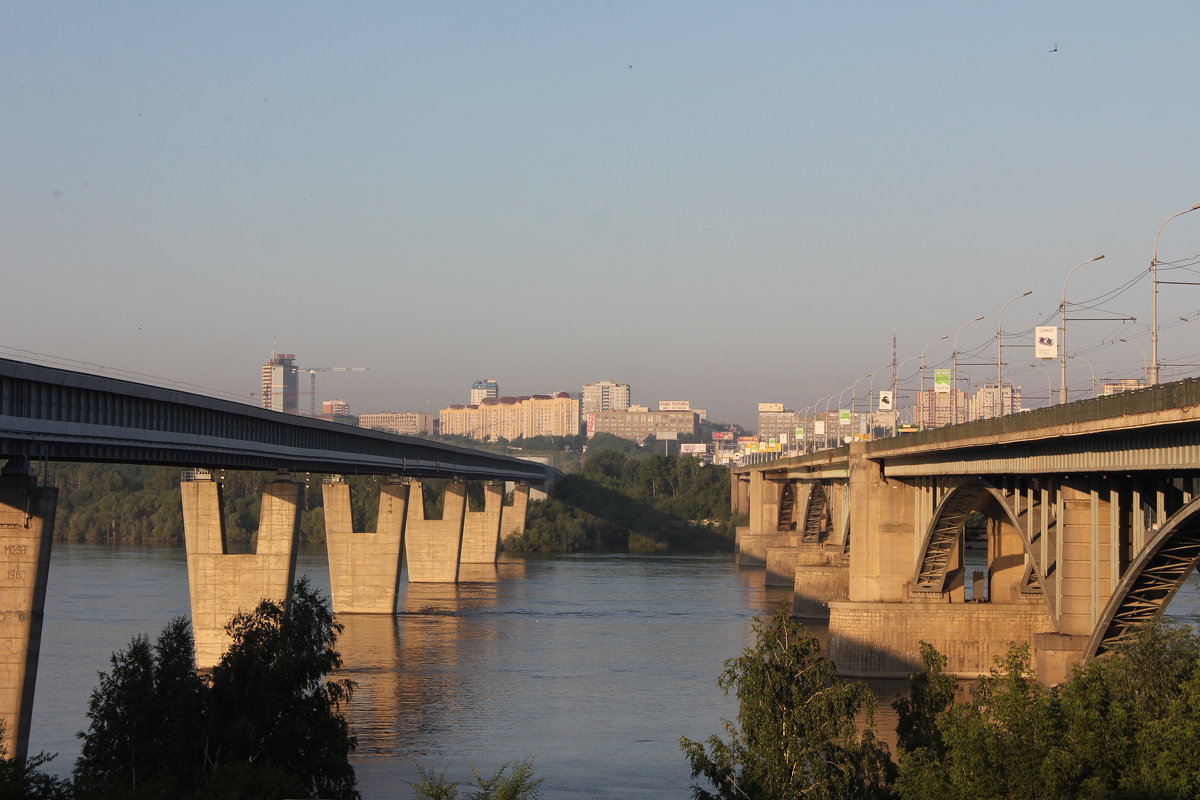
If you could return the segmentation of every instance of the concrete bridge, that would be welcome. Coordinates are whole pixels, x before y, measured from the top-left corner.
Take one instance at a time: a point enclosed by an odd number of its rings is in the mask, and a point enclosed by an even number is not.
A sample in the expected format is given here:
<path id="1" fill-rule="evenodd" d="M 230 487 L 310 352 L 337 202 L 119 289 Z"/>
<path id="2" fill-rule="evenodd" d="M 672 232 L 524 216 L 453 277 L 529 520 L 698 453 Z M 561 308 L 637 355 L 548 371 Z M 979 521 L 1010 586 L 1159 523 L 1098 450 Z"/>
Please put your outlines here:
<path id="1" fill-rule="evenodd" d="M 394 614 L 403 559 L 410 582 L 456 582 L 464 565 L 494 565 L 501 536 L 523 532 L 530 485 L 549 482 L 553 471 L 540 464 L 499 455 L 284 414 L 214 398 L 107 377 L 0 359 L 0 460 L 7 459 L 0 474 L 0 682 L 0 719 L 4 719 L 7 753 L 24 756 L 28 742 L 58 489 L 39 481 L 33 465 L 40 461 L 87 461 L 187 467 L 181 486 L 192 622 L 199 668 L 213 667 L 229 644 L 223 627 L 237 610 L 253 608 L 261 599 L 288 600 L 294 580 L 301 483 L 292 478 L 292 472 L 324 473 L 323 497 L 333 606 L 336 613 Z M 256 553 L 230 553 L 226 545 L 221 489 L 213 469 L 278 470 L 278 475 L 263 486 Z M 380 486 L 376 531 L 354 532 L 346 474 L 387 476 Z M 422 478 L 448 478 L 441 519 L 426 519 Z M 484 509 L 472 512 L 467 501 L 466 480 L 484 480 Z M 504 506 L 504 481 L 514 481 L 513 504 Z"/>
<path id="2" fill-rule="evenodd" d="M 829 616 L 829 653 L 844 674 L 868 677 L 900 677 L 918 666 L 919 641 L 929 641 L 948 657 L 950 672 L 974 678 L 1013 643 L 1029 643 L 1042 681 L 1060 682 L 1075 662 L 1105 652 L 1137 623 L 1157 617 L 1200 561 L 1200 381 L 1189 381 L 809 454 L 735 470 L 732 482 L 732 507 L 749 514 L 749 525 L 738 532 L 739 564 L 766 567 L 768 583 L 794 585 L 795 614 L 805 617 Z M 987 534 L 982 567 L 967 575 L 964 530 L 969 520 L 980 522 Z"/>

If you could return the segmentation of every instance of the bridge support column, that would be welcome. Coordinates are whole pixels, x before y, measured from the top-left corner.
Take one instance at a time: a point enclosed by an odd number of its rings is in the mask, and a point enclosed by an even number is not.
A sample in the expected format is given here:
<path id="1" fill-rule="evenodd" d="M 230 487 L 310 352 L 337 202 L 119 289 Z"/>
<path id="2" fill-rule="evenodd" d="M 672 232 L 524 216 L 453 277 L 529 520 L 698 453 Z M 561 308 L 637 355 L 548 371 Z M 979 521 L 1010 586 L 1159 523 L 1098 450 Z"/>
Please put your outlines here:
<path id="1" fill-rule="evenodd" d="M 490 482 L 485 485 L 485 507 L 483 511 L 475 512 L 466 509 L 465 513 L 460 560 L 460 564 L 496 564 L 502 520 L 503 484 L 498 482 Z"/>
<path id="2" fill-rule="evenodd" d="M 380 487 L 376 528 L 375 532 L 355 533 L 353 527 L 349 485 L 340 480 L 323 484 L 323 498 L 327 548 L 333 608 L 336 613 L 395 614 L 400 575 L 402 546 L 409 490 L 408 483 L 385 482 Z"/>
<path id="3" fill-rule="evenodd" d="M 832 601 L 846 600 L 848 596 L 849 570 L 847 566 L 835 563 L 828 566 L 798 566 L 795 571 L 793 589 L 793 615 L 805 619 L 828 619 L 830 615 L 830 605 Z"/>
<path id="4" fill-rule="evenodd" d="M 502 518 L 501 522 L 502 528 L 501 535 L 502 539 L 512 536 L 522 536 L 526 530 L 527 512 L 530 490 L 530 485 L 526 483 L 516 483 L 513 489 L 513 504 L 502 511 Z"/>
<path id="5" fill-rule="evenodd" d="M 39 487 L 26 459 L 13 457 L 0 474 L 0 545 L 3 555 L 3 565 L 0 569 L 0 718 L 5 726 L 3 741 L 8 757 L 26 757 L 30 730 L 52 538 L 56 510 L 57 488 Z"/>
<path id="6" fill-rule="evenodd" d="M 829 563 L 825 547 L 818 542 L 802 542 L 800 536 L 792 536 L 793 541 L 783 546 L 770 546 L 766 548 L 765 556 L 766 574 L 764 582 L 766 586 L 783 586 L 790 587 L 794 585 L 797 568 L 808 566 L 823 566 Z"/>
<path id="7" fill-rule="evenodd" d="M 465 485 L 462 481 L 452 481 L 446 485 L 442 519 L 425 519 L 423 483 L 417 482 L 411 484 L 406 527 L 405 546 L 409 583 L 456 583 L 458 578 L 466 504 Z"/>
<path id="8" fill-rule="evenodd" d="M 193 632 L 195 639 L 197 668 L 208 669 L 215 666 L 231 642 L 224 628 L 236 612 L 253 610 L 262 598 L 284 603 L 289 599 L 294 579 L 300 485 L 290 480 L 273 480 L 265 485 L 263 492 L 255 554 L 231 554 L 227 552 L 220 484 L 202 473 L 196 480 L 183 480 L 181 486 Z"/>
<path id="9" fill-rule="evenodd" d="M 864 443 L 851 443 L 848 463 L 851 487 L 849 517 L 852 535 L 850 551 L 849 598 L 856 601 L 900 602 L 906 599 L 908 584 L 912 576 L 914 557 L 920 536 L 915 519 L 914 487 L 902 481 L 884 479 L 881 464 L 866 457 Z"/>

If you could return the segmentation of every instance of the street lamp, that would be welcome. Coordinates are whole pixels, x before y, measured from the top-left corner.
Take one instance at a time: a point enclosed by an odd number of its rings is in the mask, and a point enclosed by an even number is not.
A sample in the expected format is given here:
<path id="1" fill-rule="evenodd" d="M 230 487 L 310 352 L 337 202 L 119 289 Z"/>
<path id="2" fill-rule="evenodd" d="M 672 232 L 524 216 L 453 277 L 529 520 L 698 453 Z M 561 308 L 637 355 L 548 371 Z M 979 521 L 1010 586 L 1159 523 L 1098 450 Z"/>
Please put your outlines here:
<path id="1" fill-rule="evenodd" d="M 1016 300 L 1032 294 L 1032 290 L 1029 290 L 1008 300 L 1001 306 L 998 317 L 997 344 L 998 349 L 997 364 L 997 399 L 998 407 L 1003 404 L 1002 377 L 1002 369 L 1003 365 L 1002 356 L 1002 339 L 1003 335 L 1002 324 L 1003 313 L 1008 304 Z M 1001 413 L 997 413 L 996 416 L 1001 416 Z"/>
<path id="2" fill-rule="evenodd" d="M 1144 372 L 1148 372 L 1149 368 L 1147 355 L 1145 349 L 1139 344 L 1131 340 L 1125 338 L 1121 338 L 1117 340 L 1124 343 L 1133 344 L 1139 350 L 1143 358 L 1143 368 Z"/>
<path id="3" fill-rule="evenodd" d="M 1157 385 L 1159 381 L 1158 331 L 1157 314 L 1158 280 L 1157 276 L 1159 239 L 1163 229 L 1170 220 L 1187 213 L 1200 209 L 1200 204 L 1197 204 L 1188 209 L 1169 216 L 1162 224 L 1156 234 L 1153 254 L 1151 264 L 1152 286 L 1151 356 L 1150 364 L 1147 370 L 1147 375 L 1150 385 Z"/>
<path id="4" fill-rule="evenodd" d="M 919 408 L 924 399 L 923 395 L 925 383 L 925 355 L 929 346 L 936 343 L 949 338 L 949 335 L 944 335 L 936 339 L 931 341 L 922 349 L 920 357 L 920 386 L 918 395 L 917 406 Z M 927 421 L 922 413 L 921 428 L 926 427 Z"/>
<path id="5" fill-rule="evenodd" d="M 1060 304 L 1061 318 L 1061 332 L 1059 345 L 1061 349 L 1061 374 L 1059 400 L 1060 404 L 1066 404 L 1068 396 L 1068 391 L 1066 385 L 1066 373 L 1067 369 L 1066 352 L 1066 330 L 1067 314 L 1066 309 L 1067 303 L 1066 299 L 1067 285 L 1072 273 L 1081 266 L 1103 259 L 1104 253 L 1073 266 L 1064 280 L 1062 300 Z"/>
<path id="6" fill-rule="evenodd" d="M 957 342 L 958 335 L 964 327 L 975 322 L 983 320 L 985 317 L 981 315 L 960 325 L 955 334 L 953 343 L 952 356 L 951 404 L 951 424 L 958 424 L 957 411 L 957 359 L 958 355 Z"/>
<path id="7" fill-rule="evenodd" d="M 1096 395 L 1096 374 L 1094 368 L 1094 366 L 1090 360 L 1076 353 L 1071 355 L 1070 358 L 1081 360 L 1088 365 L 1092 376 L 1092 390 L 1091 397 L 1094 399 Z"/>
<path id="8" fill-rule="evenodd" d="M 1050 374 L 1043 366 L 1035 362 L 1031 366 L 1043 372 L 1047 379 L 1047 406 L 1052 404 L 1053 391 L 1052 388 L 1052 382 Z"/>

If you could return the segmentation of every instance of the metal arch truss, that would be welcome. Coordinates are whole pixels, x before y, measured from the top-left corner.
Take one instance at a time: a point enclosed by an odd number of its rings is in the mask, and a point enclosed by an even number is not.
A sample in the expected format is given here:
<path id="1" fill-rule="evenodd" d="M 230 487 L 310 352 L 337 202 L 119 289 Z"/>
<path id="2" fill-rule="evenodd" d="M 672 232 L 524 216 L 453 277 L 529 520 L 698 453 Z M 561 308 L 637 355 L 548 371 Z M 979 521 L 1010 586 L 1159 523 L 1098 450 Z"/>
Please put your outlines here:
<path id="1" fill-rule="evenodd" d="M 1135 627 L 1158 617 L 1191 573 L 1200 563 L 1200 496 L 1180 508 L 1167 522 L 1128 570 L 1105 610 L 1086 651 L 1087 659 L 1102 654 L 1130 636 Z"/>
<path id="2" fill-rule="evenodd" d="M 984 482 L 964 483 L 951 490 L 938 505 L 924 543 L 911 586 L 914 592 L 941 593 L 946 591 L 950 559 L 961 538 L 967 516 L 982 507 L 989 498 L 995 500 L 1018 533 L 1027 557 L 1027 566 L 1022 581 L 1022 591 L 1028 593 L 1041 592 L 1043 586 L 1032 547 L 1029 508 L 1016 512 L 1008 494 Z"/>
<path id="3" fill-rule="evenodd" d="M 802 542 L 819 543 L 832 527 L 832 523 L 827 493 L 822 483 L 816 482 L 811 485 L 805 517 Z"/>
<path id="4" fill-rule="evenodd" d="M 780 494 L 778 519 L 776 528 L 777 532 L 789 532 L 795 530 L 796 524 L 794 517 L 796 502 L 796 483 L 789 480 L 783 483 Z"/>
<path id="5" fill-rule="evenodd" d="M 912 585 L 913 591 L 938 593 L 945 592 L 945 585 L 949 572 L 949 561 L 961 537 L 967 516 L 974 511 L 988 493 L 987 488 L 980 484 L 970 484 L 953 490 L 945 496 L 936 509 L 933 523 L 930 527 Z"/>

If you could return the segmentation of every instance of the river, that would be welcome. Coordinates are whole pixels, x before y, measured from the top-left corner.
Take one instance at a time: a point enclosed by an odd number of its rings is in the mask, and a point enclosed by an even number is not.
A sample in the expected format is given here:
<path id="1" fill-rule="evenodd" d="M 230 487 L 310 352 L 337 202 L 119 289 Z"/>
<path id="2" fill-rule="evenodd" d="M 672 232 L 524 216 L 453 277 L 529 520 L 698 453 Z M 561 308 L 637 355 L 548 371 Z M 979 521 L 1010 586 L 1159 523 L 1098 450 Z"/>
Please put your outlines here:
<path id="1" fill-rule="evenodd" d="M 503 560 L 497 567 L 473 571 L 459 587 L 403 584 L 398 616 L 347 616 L 340 644 L 346 675 L 360 684 L 348 713 L 360 746 L 353 760 L 364 798 L 406 798 L 419 766 L 465 780 L 471 764 L 487 775 L 505 761 L 532 756 L 547 798 L 679 798 L 689 796 L 689 770 L 677 744 L 680 736 L 700 739 L 721 731 L 720 719 L 735 717 L 736 705 L 715 686 L 722 662 L 750 644 L 750 618 L 790 600 L 790 590 L 763 587 L 763 570 L 737 570 L 730 556 L 585 555 Z M 59 753 L 52 770 L 67 774 L 80 746 L 74 734 L 85 727 L 87 700 L 111 653 L 142 631 L 155 635 L 171 617 L 188 612 L 186 562 L 183 548 L 54 544 L 30 749 Z M 327 593 L 328 575 L 323 548 L 301 550 L 297 568 Z M 1200 586 L 1194 574 L 1170 612 L 1194 620 L 1200 616 Z M 892 714 L 881 714 L 881 723 L 895 723 Z"/>

